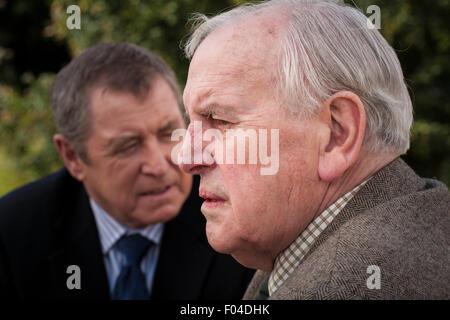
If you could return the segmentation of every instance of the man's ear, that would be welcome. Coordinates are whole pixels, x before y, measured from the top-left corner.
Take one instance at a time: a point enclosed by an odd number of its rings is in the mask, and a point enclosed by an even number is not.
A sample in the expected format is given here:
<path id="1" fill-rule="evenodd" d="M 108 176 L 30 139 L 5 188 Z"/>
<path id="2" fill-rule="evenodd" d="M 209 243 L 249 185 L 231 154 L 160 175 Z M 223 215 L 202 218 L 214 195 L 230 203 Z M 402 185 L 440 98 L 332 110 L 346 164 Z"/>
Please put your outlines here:
<path id="1" fill-rule="evenodd" d="M 85 166 L 83 162 L 78 155 L 72 145 L 63 135 L 59 134 L 54 134 L 53 139 L 54 143 L 66 167 L 72 176 L 79 181 L 83 181 L 85 176 L 84 171 Z"/>
<path id="2" fill-rule="evenodd" d="M 347 91 L 340 91 L 325 101 L 322 107 L 322 119 L 324 119 L 328 127 L 327 134 L 321 137 L 319 165 L 319 175 L 322 180 L 329 182 L 343 175 L 344 172 L 355 163 L 359 156 L 361 147 L 363 143 L 366 123 L 366 115 L 364 107 L 359 97 L 354 93 Z"/>

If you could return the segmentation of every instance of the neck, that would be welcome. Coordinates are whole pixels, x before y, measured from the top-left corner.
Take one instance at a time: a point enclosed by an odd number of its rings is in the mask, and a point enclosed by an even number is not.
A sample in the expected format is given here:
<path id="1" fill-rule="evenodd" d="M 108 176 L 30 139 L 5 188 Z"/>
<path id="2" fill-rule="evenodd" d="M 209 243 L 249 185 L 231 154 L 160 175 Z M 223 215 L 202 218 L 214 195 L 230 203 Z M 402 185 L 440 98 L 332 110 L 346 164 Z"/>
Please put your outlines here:
<path id="1" fill-rule="evenodd" d="M 313 220 L 341 197 L 345 194 L 370 177 L 393 160 L 399 156 L 399 154 L 389 153 L 385 153 L 377 155 L 366 153 L 362 153 L 358 160 L 339 178 L 327 183 L 323 196 L 317 207 Z M 261 250 L 261 248 L 255 248 L 250 255 L 248 251 L 234 253 L 233 256 L 238 262 L 247 267 L 257 269 L 268 272 L 272 271 L 274 262 L 280 252 L 276 250 Z"/>

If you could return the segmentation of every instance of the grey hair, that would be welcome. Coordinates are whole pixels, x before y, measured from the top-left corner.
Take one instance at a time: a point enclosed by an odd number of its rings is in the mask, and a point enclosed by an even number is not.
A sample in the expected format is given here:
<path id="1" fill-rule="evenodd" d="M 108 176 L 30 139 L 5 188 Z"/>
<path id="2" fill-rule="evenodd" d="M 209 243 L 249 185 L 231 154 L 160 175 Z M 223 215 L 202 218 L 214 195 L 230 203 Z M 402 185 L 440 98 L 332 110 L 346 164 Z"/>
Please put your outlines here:
<path id="1" fill-rule="evenodd" d="M 345 90 L 351 91 L 359 96 L 365 108 L 366 114 L 366 131 L 364 145 L 370 152 L 386 152 L 405 153 L 409 149 L 410 131 L 413 119 L 412 104 L 397 55 L 393 49 L 375 28 L 369 28 L 369 21 L 362 12 L 339 1 L 325 0 L 274 0 L 253 4 L 247 4 L 211 18 L 198 14 L 194 16 L 194 30 L 184 47 L 186 56 L 191 59 L 199 45 L 211 32 L 224 25 L 232 22 L 236 18 L 264 8 L 285 5 L 289 6 L 289 24 L 281 43 L 282 48 L 279 53 L 278 88 L 291 112 L 302 117 L 312 116 L 318 112 L 322 103 L 333 94 Z"/>
<path id="2" fill-rule="evenodd" d="M 150 91 L 154 80 L 160 75 L 170 86 L 178 103 L 181 114 L 184 114 L 182 103 L 181 92 L 175 74 L 165 62 L 153 52 L 132 44 L 124 43 L 102 43 L 84 51 L 73 60 L 57 74 L 51 89 L 51 101 L 52 113 L 59 131 L 73 146 L 79 157 L 87 163 L 89 160 L 85 146 L 85 141 L 90 136 L 91 126 L 90 98 L 92 90 L 100 87 L 123 93 L 130 93 L 140 99 L 144 99 Z"/>

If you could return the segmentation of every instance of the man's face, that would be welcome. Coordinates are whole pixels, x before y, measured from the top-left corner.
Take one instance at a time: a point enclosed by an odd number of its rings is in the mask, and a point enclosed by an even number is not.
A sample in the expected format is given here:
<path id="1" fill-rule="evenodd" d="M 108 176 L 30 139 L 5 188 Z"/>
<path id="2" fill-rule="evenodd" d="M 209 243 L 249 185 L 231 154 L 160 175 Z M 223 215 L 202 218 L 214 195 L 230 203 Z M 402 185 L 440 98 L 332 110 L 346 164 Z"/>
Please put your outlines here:
<path id="1" fill-rule="evenodd" d="M 277 173 L 272 175 L 261 175 L 261 164 L 237 164 L 236 157 L 233 164 L 222 164 L 182 165 L 184 171 L 201 175 L 200 196 L 207 199 L 202 206 L 202 212 L 207 220 L 207 234 L 209 242 L 217 251 L 230 254 L 245 266 L 254 267 L 254 256 L 265 255 L 274 259 L 278 253 L 289 245 L 313 218 L 313 213 L 319 204 L 320 187 L 316 186 L 318 179 L 317 169 L 319 153 L 319 141 L 315 130 L 320 123 L 315 120 L 300 121 L 288 114 L 276 91 L 276 40 L 258 29 L 247 25 L 244 30 L 218 30 L 206 38 L 198 48 L 192 60 L 184 95 L 185 106 L 191 120 L 189 132 L 193 130 L 192 121 L 201 121 L 203 130 L 215 128 L 225 132 L 230 129 L 266 129 L 270 137 L 270 129 L 279 129 L 279 168 Z"/>
<path id="2" fill-rule="evenodd" d="M 157 77 L 150 92 L 144 99 L 140 100 L 130 93 L 120 93 L 100 88 L 94 89 L 91 94 L 90 107 L 92 118 L 92 129 L 86 143 L 88 163 L 83 163 L 83 182 L 90 196 L 105 210 L 120 222 L 132 228 L 139 228 L 155 223 L 167 221 L 177 215 L 191 188 L 192 178 L 171 162 L 170 156 L 173 145 L 170 138 L 173 129 L 185 127 L 175 96 L 167 82 Z"/>

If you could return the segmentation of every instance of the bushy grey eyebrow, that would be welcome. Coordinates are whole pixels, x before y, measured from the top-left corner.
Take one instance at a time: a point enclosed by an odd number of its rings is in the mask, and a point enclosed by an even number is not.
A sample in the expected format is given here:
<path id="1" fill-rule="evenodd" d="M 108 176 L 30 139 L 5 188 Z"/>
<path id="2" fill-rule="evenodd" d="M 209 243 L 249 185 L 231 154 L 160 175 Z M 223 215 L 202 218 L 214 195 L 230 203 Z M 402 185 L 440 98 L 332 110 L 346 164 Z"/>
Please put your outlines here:
<path id="1" fill-rule="evenodd" d="M 201 110 L 198 114 L 207 118 L 221 117 L 225 117 L 233 119 L 237 118 L 235 112 L 228 106 L 224 106 L 217 104 L 209 104 L 205 109 Z"/>

